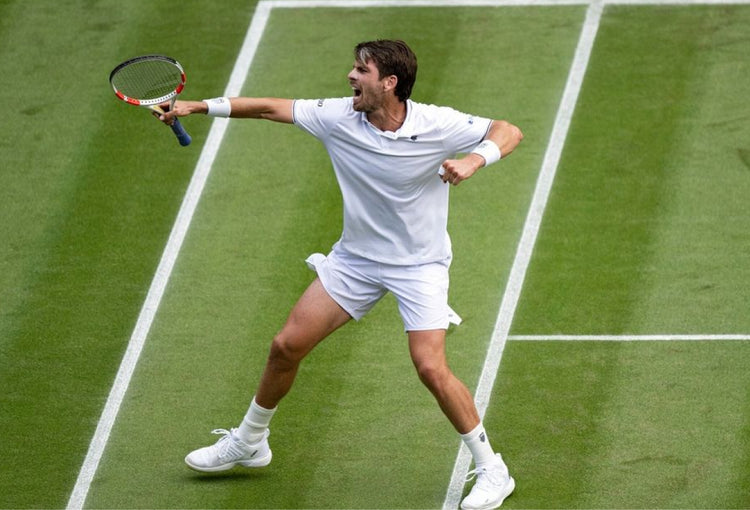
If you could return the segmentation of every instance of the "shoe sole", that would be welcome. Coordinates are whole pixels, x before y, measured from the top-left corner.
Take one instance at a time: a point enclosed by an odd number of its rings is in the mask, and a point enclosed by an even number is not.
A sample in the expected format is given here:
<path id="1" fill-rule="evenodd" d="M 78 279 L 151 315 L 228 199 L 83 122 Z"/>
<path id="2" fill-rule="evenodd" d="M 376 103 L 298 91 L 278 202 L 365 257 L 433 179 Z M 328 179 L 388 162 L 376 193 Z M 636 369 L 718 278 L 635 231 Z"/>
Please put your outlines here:
<path id="1" fill-rule="evenodd" d="M 461 510 L 492 510 L 500 507 L 506 498 L 511 495 L 515 488 L 515 481 L 513 477 L 509 477 L 508 483 L 505 485 L 505 489 L 499 498 L 496 500 L 483 506 L 473 507 L 465 507 L 461 503 Z"/>
<path id="2" fill-rule="evenodd" d="M 506 493 L 504 494 L 500 500 L 497 505 L 498 506 L 502 505 L 502 504 L 507 497 L 511 495 L 515 488 L 515 481 L 513 477 L 509 477 L 509 482 L 507 485 L 508 488 Z"/>
<path id="3" fill-rule="evenodd" d="M 270 452 L 266 456 L 259 458 L 243 461 L 231 462 L 217 466 L 205 467 L 196 465 L 190 462 L 189 456 L 184 459 L 187 466 L 196 471 L 203 472 L 219 472 L 231 469 L 239 465 L 240 466 L 248 468 L 256 468 L 268 466 L 272 459 L 272 453 Z"/>

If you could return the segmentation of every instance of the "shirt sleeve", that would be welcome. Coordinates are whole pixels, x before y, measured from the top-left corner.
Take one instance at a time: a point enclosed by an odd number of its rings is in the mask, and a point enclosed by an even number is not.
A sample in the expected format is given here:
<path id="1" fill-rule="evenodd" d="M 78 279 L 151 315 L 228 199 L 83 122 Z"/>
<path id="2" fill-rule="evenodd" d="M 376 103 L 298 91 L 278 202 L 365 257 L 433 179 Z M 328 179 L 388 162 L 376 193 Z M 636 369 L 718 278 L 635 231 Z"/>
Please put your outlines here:
<path id="1" fill-rule="evenodd" d="M 437 107 L 439 112 L 437 116 L 446 146 L 451 152 L 458 153 L 468 152 L 481 142 L 487 134 L 492 123 L 492 119 L 477 116 L 461 112 L 449 107 Z"/>
<path id="2" fill-rule="evenodd" d="M 337 98 L 333 99 L 299 99 L 294 101 L 293 108 L 293 120 L 295 125 L 319 139 L 324 139 L 347 110 L 347 105 L 352 102 L 350 98 Z"/>

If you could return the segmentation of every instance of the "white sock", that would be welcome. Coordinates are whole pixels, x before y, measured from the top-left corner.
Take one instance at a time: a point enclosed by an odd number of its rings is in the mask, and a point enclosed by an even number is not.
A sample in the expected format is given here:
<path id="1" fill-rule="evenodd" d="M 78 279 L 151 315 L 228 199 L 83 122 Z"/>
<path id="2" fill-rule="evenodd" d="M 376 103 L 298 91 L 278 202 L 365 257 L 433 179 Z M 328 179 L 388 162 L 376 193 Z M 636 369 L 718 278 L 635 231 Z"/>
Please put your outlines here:
<path id="1" fill-rule="evenodd" d="M 495 453 L 492 448 L 481 421 L 478 426 L 467 434 L 461 434 L 461 438 L 469 449 L 473 457 L 476 467 L 480 467 L 484 465 L 496 462 L 496 458 Z"/>
<path id="2" fill-rule="evenodd" d="M 237 436 L 244 442 L 250 444 L 256 443 L 262 439 L 276 409 L 266 409 L 260 406 L 256 402 L 254 397 L 246 414 L 236 432 Z"/>

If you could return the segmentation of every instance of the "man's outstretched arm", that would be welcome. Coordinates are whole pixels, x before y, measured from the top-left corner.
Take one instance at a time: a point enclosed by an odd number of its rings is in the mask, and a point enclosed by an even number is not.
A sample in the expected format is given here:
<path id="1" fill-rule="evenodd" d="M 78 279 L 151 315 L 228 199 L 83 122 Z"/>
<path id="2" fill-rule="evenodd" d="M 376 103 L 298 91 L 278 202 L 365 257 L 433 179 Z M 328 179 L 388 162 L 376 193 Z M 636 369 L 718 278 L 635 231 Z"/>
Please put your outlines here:
<path id="1" fill-rule="evenodd" d="M 184 117 L 195 113 L 210 114 L 217 116 L 237 118 L 249 118 L 264 119 L 284 123 L 293 123 L 293 100 L 278 98 L 262 98 L 236 97 L 232 98 L 219 98 L 201 101 L 187 101 L 177 100 L 172 110 L 160 116 L 161 121 L 170 124 L 175 117 Z"/>

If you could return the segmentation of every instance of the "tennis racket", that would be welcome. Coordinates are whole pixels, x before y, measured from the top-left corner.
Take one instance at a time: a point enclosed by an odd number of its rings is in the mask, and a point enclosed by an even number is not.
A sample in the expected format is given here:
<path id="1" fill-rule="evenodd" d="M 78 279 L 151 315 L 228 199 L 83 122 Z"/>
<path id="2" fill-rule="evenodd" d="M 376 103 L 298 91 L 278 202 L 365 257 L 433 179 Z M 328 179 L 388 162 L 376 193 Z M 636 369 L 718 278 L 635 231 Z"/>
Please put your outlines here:
<path id="1" fill-rule="evenodd" d="M 171 110 L 177 97 L 184 87 L 186 76 L 182 67 L 177 61 L 169 57 L 161 55 L 144 55 L 123 62 L 114 68 L 110 74 L 109 81 L 117 97 L 126 103 L 147 108 L 160 115 L 165 112 L 159 105 L 168 102 Z M 176 117 L 170 126 L 182 147 L 191 144 L 191 138 Z"/>

